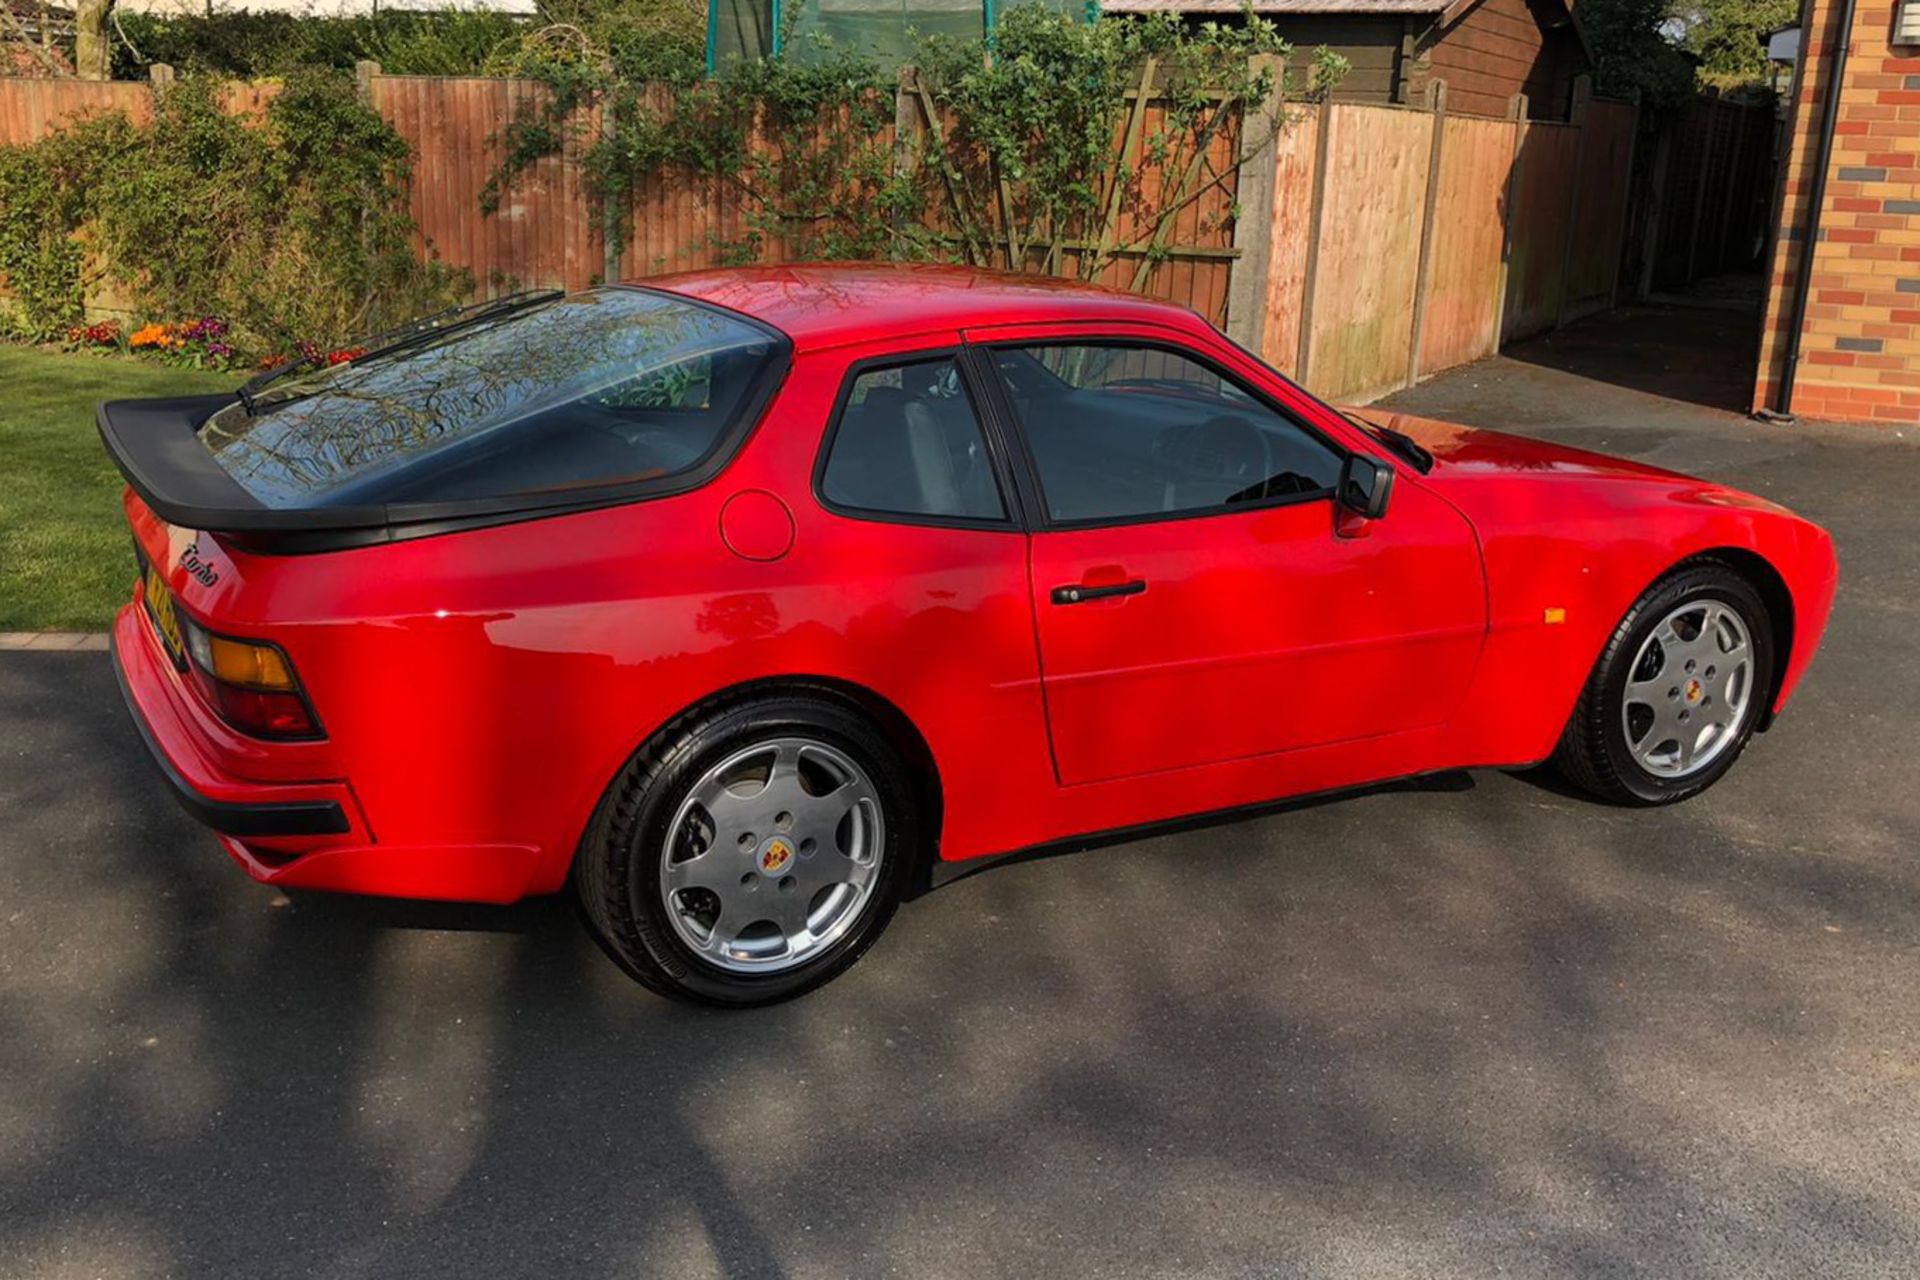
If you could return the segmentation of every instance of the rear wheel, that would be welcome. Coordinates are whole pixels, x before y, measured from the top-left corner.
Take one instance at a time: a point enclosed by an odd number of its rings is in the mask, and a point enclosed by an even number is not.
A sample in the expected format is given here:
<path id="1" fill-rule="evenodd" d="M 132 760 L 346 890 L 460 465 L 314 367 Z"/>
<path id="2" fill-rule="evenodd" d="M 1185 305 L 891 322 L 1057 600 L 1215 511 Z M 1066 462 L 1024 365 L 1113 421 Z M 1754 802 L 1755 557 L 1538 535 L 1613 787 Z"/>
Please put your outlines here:
<path id="1" fill-rule="evenodd" d="M 898 902 L 918 836 L 909 781 L 887 739 L 855 711 L 827 697 L 778 695 L 731 702 L 675 723 L 635 756 L 604 798 L 576 860 L 576 887 L 589 921 L 613 957 L 644 984 L 667 995 L 709 1004 L 747 1006 L 789 998 L 828 980 L 849 967 L 883 930 Z"/>
<path id="2" fill-rule="evenodd" d="M 1555 763 L 1570 780 L 1603 798 L 1627 804 L 1663 804 L 1695 795 L 1725 774 L 1749 741 L 1770 693 L 1773 667 L 1771 622 L 1761 597 L 1745 579 L 1721 562 L 1702 561 L 1679 570 L 1649 588 L 1623 618 L 1597 662 L 1555 753 Z"/>

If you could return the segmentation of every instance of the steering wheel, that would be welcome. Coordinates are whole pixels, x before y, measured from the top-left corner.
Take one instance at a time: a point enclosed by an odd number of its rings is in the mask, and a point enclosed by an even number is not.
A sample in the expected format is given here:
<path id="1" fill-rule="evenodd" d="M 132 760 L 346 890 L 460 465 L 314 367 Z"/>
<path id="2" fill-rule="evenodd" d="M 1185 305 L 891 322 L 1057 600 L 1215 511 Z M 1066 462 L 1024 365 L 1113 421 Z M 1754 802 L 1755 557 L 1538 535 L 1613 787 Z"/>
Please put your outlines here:
<path id="1" fill-rule="evenodd" d="M 1233 414 L 1219 414 L 1204 421 L 1170 428 L 1155 438 L 1152 452 L 1156 462 L 1184 473 L 1187 479 L 1234 484 L 1235 490 L 1264 481 L 1273 471 L 1271 444 L 1265 432 L 1246 419 Z"/>

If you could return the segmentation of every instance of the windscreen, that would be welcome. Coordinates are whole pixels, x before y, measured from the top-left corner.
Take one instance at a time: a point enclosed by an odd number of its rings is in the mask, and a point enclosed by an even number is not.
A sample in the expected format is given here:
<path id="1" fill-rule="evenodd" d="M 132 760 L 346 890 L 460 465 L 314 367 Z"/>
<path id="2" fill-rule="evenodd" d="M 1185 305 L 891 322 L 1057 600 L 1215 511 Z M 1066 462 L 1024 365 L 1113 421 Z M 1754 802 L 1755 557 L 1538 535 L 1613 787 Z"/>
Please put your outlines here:
<path id="1" fill-rule="evenodd" d="M 783 344 L 771 332 L 723 312 L 659 293 L 612 287 L 578 294 L 452 330 L 429 342 L 370 357 L 261 393 L 252 411 L 236 402 L 204 423 L 199 437 L 228 474 L 266 507 L 296 508 L 494 499 L 663 479 L 698 468 L 732 437 L 777 371 Z"/>

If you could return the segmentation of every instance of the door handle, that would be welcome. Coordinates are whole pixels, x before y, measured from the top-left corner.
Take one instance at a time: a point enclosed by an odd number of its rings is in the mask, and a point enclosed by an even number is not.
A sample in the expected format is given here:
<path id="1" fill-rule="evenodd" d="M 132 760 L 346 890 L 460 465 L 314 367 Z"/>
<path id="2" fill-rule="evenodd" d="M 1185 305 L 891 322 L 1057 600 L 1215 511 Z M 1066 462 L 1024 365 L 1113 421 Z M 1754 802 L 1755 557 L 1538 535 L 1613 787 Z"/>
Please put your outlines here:
<path id="1" fill-rule="evenodd" d="M 1143 593 L 1146 588 L 1145 580 L 1134 580 L 1120 583 L 1095 585 L 1077 584 L 1056 587 L 1051 590 L 1051 602 L 1056 605 L 1065 605 L 1083 603 L 1105 598 L 1128 596 Z"/>

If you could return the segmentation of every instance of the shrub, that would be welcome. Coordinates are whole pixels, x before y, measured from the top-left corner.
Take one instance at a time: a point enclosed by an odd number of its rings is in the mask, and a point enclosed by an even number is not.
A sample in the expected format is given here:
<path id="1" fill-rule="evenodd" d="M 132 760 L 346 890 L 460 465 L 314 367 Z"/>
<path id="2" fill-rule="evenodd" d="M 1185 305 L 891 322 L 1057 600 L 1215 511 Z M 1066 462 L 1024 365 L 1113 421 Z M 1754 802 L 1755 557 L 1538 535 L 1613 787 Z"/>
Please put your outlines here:
<path id="1" fill-rule="evenodd" d="M 0 300 L 0 330 L 11 336 L 44 340 L 80 321 L 84 303 L 83 271 L 87 256 L 81 229 L 88 223 L 93 193 L 106 170 L 132 152 L 137 136 L 123 115 L 86 120 L 71 128 L 51 134 L 31 147 L 0 147 L 0 273 L 12 298 Z"/>
<path id="2" fill-rule="evenodd" d="M 350 77 L 305 71 L 289 78 L 259 120 L 229 114 L 221 107 L 221 82 L 208 77 L 184 78 L 157 100 L 152 123 L 134 127 L 123 115 L 104 116 L 22 148 L 0 148 L 0 262 L 15 298 L 11 328 L 32 338 L 59 334 L 80 319 L 84 264 L 90 261 L 148 317 L 220 316 L 232 327 L 222 339 L 242 352 L 279 351 L 303 339 L 333 343 L 351 334 L 384 328 L 468 292 L 467 275 L 418 258 L 406 205 L 407 145 L 379 116 L 357 100 Z"/>
<path id="3" fill-rule="evenodd" d="M 117 19 L 127 39 L 116 44 L 115 77 L 141 79 L 151 63 L 168 63 L 181 72 L 251 79 L 315 69 L 351 70 L 360 60 L 376 60 L 388 74 L 447 76 L 489 74 L 511 69 L 518 49 L 532 33 L 559 25 L 579 32 L 596 47 L 610 51 L 617 65 L 655 75 L 665 68 L 704 61 L 704 12 L 683 0 L 549 0 L 532 20 L 508 14 L 458 9 L 424 13 L 391 11 L 350 17 L 315 17 L 283 12 L 235 12 L 173 17 L 123 12 Z"/>
<path id="4" fill-rule="evenodd" d="M 282 12 L 234 12 L 200 16 L 167 17 L 127 12 L 118 17 L 128 42 L 116 44 L 115 75 L 127 79 L 145 78 L 147 63 L 168 63 L 184 74 L 202 74 L 251 79 L 314 69 L 350 71 L 359 60 L 374 59 L 393 74 L 456 75 L 477 73 L 495 48 L 518 33 L 522 22 L 511 15 L 479 11 L 451 11 L 444 13 L 389 12 L 356 17 L 320 18 Z"/>

